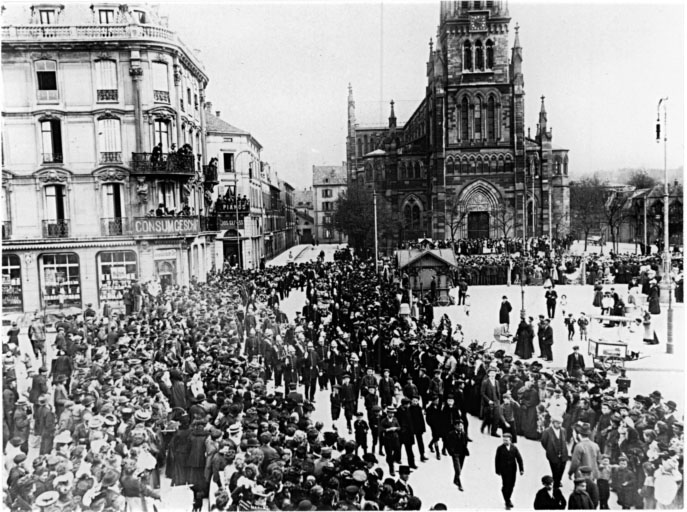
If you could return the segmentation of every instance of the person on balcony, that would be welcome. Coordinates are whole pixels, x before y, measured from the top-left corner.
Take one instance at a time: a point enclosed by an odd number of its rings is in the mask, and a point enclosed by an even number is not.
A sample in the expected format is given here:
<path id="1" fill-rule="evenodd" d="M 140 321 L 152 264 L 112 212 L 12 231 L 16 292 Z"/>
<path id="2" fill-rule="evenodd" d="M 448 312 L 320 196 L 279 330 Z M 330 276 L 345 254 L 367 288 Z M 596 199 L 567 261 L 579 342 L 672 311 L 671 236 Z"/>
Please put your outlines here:
<path id="1" fill-rule="evenodd" d="M 151 154 L 150 161 L 153 165 L 159 163 L 162 155 L 162 143 L 158 143 L 153 149 Z"/>
<path id="2" fill-rule="evenodd" d="M 168 213 L 163 203 L 159 203 L 159 205 L 155 213 L 157 217 L 160 217 L 168 215 Z"/>

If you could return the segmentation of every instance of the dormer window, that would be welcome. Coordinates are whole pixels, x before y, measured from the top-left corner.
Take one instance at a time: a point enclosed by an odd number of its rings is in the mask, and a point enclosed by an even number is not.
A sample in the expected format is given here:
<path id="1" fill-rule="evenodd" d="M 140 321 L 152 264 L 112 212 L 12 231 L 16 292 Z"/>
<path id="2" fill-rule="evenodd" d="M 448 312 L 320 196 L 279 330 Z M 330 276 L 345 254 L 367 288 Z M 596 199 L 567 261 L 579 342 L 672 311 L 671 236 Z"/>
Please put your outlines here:
<path id="1" fill-rule="evenodd" d="M 98 14 L 99 12 L 99 24 L 111 24 L 115 23 L 115 13 L 114 9 L 99 9 Z"/>
<path id="2" fill-rule="evenodd" d="M 53 9 L 39 9 L 39 15 L 40 23 L 44 25 L 52 25 L 56 23 L 56 11 Z"/>

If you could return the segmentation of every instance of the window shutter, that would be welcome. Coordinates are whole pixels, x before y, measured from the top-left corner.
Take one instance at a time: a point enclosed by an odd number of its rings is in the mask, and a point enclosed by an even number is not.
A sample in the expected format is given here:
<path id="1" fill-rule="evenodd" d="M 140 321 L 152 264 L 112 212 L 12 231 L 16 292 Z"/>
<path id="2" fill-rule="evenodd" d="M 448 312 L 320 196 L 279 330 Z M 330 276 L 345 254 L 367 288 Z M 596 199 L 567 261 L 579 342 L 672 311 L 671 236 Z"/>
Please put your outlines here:
<path id="1" fill-rule="evenodd" d="M 99 121 L 99 144 L 101 152 L 121 152 L 121 145 L 120 122 L 118 119 L 103 119 Z"/>
<path id="2" fill-rule="evenodd" d="M 168 91 L 168 81 L 167 64 L 158 62 L 153 62 L 153 82 L 154 90 L 163 91 Z"/>
<path id="3" fill-rule="evenodd" d="M 97 88 L 100 90 L 112 90 L 117 89 L 117 85 L 116 62 L 111 60 L 102 60 L 96 62 L 97 76 Z"/>
<path id="4" fill-rule="evenodd" d="M 51 127 L 52 141 L 52 152 L 55 154 L 62 155 L 61 132 L 61 124 L 59 120 L 50 120 Z"/>

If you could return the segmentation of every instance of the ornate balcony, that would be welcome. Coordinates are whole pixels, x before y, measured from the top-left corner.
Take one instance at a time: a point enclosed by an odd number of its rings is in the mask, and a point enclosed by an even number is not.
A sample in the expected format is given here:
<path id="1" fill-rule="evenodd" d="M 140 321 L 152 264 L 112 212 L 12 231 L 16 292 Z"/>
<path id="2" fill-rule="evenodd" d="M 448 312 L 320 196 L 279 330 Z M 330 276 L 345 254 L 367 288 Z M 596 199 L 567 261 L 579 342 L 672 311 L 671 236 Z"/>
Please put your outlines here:
<path id="1" fill-rule="evenodd" d="M 104 236 L 116 236 L 127 235 L 131 233 L 131 228 L 129 219 L 120 217 L 113 218 L 101 218 L 101 234 Z"/>
<path id="2" fill-rule="evenodd" d="M 11 221 L 3 221 L 2 224 L 2 240 L 8 240 L 11 238 L 12 232 L 12 228 Z"/>
<path id="3" fill-rule="evenodd" d="M 217 166 L 213 165 L 204 165 L 203 168 L 204 180 L 206 184 L 216 185 L 219 183 L 218 178 L 218 173 Z"/>
<path id="4" fill-rule="evenodd" d="M 194 155 L 181 155 L 177 153 L 168 154 L 164 153 L 158 155 L 151 153 L 132 153 L 131 167 L 134 174 L 144 174 L 162 175 L 167 174 L 176 175 L 191 176 L 195 175 L 195 163 Z"/>
<path id="5" fill-rule="evenodd" d="M 44 164 L 55 163 L 63 163 L 63 155 L 60 153 L 43 153 L 42 156 L 43 162 Z"/>
<path id="6" fill-rule="evenodd" d="M 121 152 L 100 152 L 100 163 L 121 163 L 122 161 L 121 156 Z"/>
<path id="7" fill-rule="evenodd" d="M 168 91 L 164 91 L 154 90 L 154 100 L 155 102 L 168 103 L 169 105 L 170 101 L 169 93 Z"/>
<path id="8" fill-rule="evenodd" d="M 54 219 L 50 220 L 42 220 L 43 234 L 43 238 L 68 238 L 70 235 L 70 223 L 69 219 Z"/>
<path id="9" fill-rule="evenodd" d="M 107 89 L 100 90 L 100 88 L 97 92 L 97 101 L 100 102 L 112 101 L 114 102 L 118 101 L 118 89 Z"/>

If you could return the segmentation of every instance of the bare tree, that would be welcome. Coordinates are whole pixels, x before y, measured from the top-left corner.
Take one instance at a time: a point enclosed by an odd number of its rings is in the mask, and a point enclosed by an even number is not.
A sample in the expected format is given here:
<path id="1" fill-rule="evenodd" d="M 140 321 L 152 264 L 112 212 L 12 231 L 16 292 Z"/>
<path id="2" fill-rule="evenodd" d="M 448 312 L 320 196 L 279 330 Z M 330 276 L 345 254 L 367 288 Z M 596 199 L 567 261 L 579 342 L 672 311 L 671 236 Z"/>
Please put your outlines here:
<path id="1" fill-rule="evenodd" d="M 570 199 L 572 230 L 579 236 L 581 234 L 584 240 L 584 250 L 587 251 L 588 236 L 594 231 L 599 229 L 604 220 L 604 196 L 603 185 L 598 178 L 595 176 L 590 178 L 588 177 L 578 182 L 570 182 Z"/>
<path id="2" fill-rule="evenodd" d="M 456 196 L 452 195 L 446 202 L 446 215 L 443 211 L 439 215 L 443 218 L 446 225 L 450 232 L 450 237 L 452 242 L 455 242 L 455 235 L 466 217 L 468 216 L 469 212 Z"/>
<path id="3" fill-rule="evenodd" d="M 496 230 L 497 234 L 505 238 L 512 236 L 511 234 L 514 233 L 515 223 L 515 211 L 513 207 L 505 204 L 502 204 L 492 210 L 491 213 L 493 220 L 493 224 Z"/>
<path id="4" fill-rule="evenodd" d="M 610 232 L 612 244 L 614 251 L 618 252 L 618 238 L 620 226 L 624 221 L 632 217 L 632 209 L 628 207 L 628 200 L 632 193 L 631 191 L 622 191 L 612 190 L 606 192 L 606 199 L 603 210 L 605 222 Z"/>

